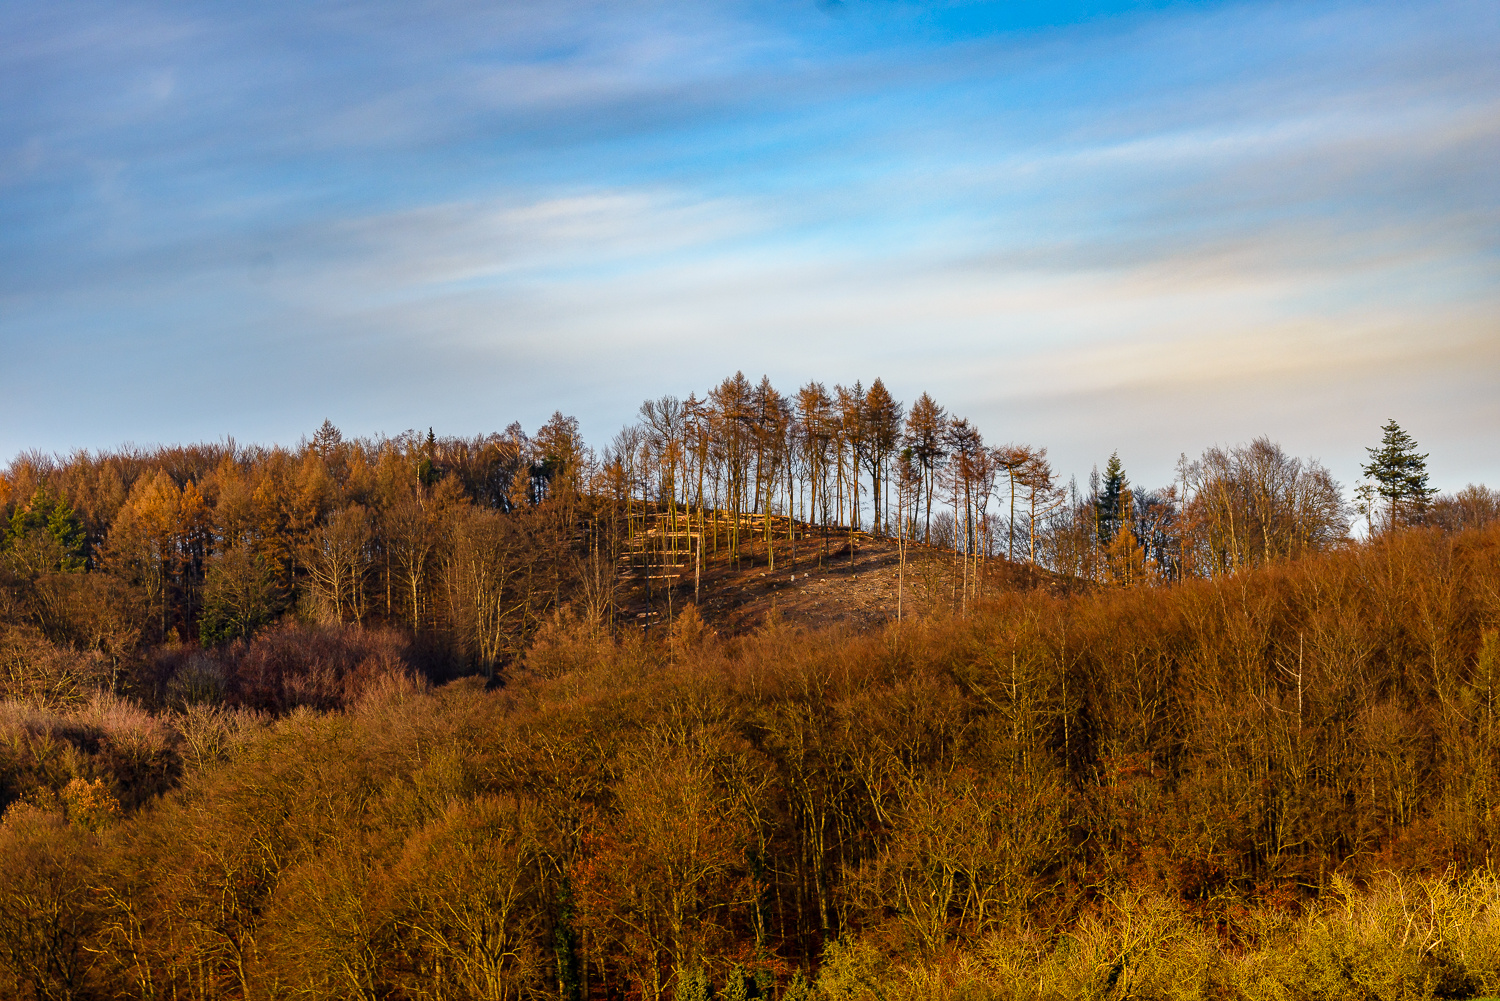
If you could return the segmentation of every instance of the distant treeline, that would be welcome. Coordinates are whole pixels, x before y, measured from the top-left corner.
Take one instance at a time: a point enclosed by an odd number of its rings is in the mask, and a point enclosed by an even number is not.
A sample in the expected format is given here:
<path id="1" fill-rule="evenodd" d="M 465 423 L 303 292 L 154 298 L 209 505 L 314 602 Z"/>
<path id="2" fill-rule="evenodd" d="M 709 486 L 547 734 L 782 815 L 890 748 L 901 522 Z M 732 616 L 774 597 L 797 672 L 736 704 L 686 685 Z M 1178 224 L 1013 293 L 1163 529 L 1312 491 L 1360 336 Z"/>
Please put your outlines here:
<path id="1" fill-rule="evenodd" d="M 613 581 L 609 558 L 589 560 L 600 546 L 613 546 L 616 503 L 591 489 L 599 471 L 578 437 L 576 422 L 558 415 L 532 437 L 518 429 L 466 440 L 414 434 L 375 441 L 348 441 L 329 423 L 296 449 L 221 444 L 75 455 L 65 459 L 23 454 L 0 477 L 0 500 L 7 527 L 0 562 L 0 622 L 10 625 L 0 650 L 15 673 L 42 640 L 93 656 L 93 669 L 118 673 L 153 646 L 192 641 L 215 647 L 245 637 L 284 614 L 322 624 L 387 622 L 429 639 L 438 658 L 488 671 L 515 652 L 547 614 L 587 589 L 585 577 Z"/>
<path id="2" fill-rule="evenodd" d="M 907 409 L 876 379 L 869 388 L 808 384 L 790 396 L 736 373 L 700 398 L 648 400 L 634 423 L 598 453 L 582 442 L 576 421 L 559 413 L 532 436 L 519 427 L 466 439 L 409 432 L 394 438 L 348 440 L 329 422 L 296 448 L 203 445 L 17 458 L 0 475 L 0 649 L 13 695 L 103 672 L 117 690 L 136 691 L 145 652 L 176 641 L 222 647 L 289 613 L 306 623 L 389 623 L 420 639 L 434 665 L 489 673 L 516 657 L 539 625 L 566 604 L 607 623 L 633 579 L 616 571 L 631 536 L 662 515 L 711 529 L 702 546 L 740 561 L 753 534 L 762 559 L 795 556 L 793 518 L 813 534 L 856 529 L 950 551 L 976 565 L 995 558 L 1028 562 L 1077 581 L 1124 586 L 1217 576 L 1347 543 L 1351 510 L 1322 465 L 1288 456 L 1265 438 L 1180 462 L 1178 482 L 1156 490 L 1133 489 L 1116 455 L 1082 492 L 1074 480 L 1061 487 L 1043 448 L 1013 444 L 991 448 L 970 421 L 950 416 L 925 393 Z M 1414 524 L 1479 527 L 1500 516 L 1500 495 L 1479 486 L 1435 499 L 1414 444 L 1390 424 L 1361 501 L 1368 535 Z M 30 664 L 71 659 L 74 667 L 38 673 Z M 805 559 L 828 551 L 803 545 Z"/>
<path id="3" fill-rule="evenodd" d="M 580 617 L 549 620 L 501 688 L 466 679 L 432 689 L 413 667 L 409 632 L 350 624 L 281 624 L 226 653 L 182 648 L 176 709 L 152 714 L 112 696 L 2 703 L 0 761 L 9 806 L 0 825 L 0 994 L 26 998 L 321 998 L 818 999 L 1142 997 L 1466 997 L 1500 988 L 1495 881 L 1459 879 L 1495 864 L 1500 810 L 1500 527 L 1451 533 L 1419 528 L 1385 532 L 1371 542 L 1169 587 L 1089 588 L 1064 598 L 1036 590 L 992 596 L 963 618 L 933 617 L 858 636 L 777 625 L 725 642 L 689 610 L 656 639 Z M 230 668 L 246 684 L 346 684 L 344 711 L 268 714 L 217 703 L 212 680 Z M 1385 882 L 1367 898 L 1357 888 L 1383 871 Z"/>

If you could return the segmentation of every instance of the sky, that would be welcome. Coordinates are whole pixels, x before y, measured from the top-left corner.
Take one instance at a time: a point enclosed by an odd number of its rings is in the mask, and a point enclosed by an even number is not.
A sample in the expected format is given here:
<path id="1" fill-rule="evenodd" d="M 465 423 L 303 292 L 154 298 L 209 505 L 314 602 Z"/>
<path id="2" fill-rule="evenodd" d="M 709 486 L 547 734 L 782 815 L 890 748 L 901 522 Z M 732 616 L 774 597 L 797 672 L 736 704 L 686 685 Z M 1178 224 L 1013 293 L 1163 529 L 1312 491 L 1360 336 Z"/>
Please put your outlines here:
<path id="1" fill-rule="evenodd" d="M 881 379 L 906 403 L 924 391 L 980 428 L 987 442 L 1043 445 L 1065 478 L 1119 455 L 1136 484 L 1167 484 L 1178 456 L 1268 435 L 1290 453 L 1322 460 L 1348 488 L 1388 418 L 1417 438 L 1437 488 L 1500 482 L 1500 11 L 1494 0 L 1240 2 L 781 0 L 255 3 L 0 1 L 0 463 L 17 454 L 208 440 L 293 444 L 329 418 L 350 437 L 421 429 L 467 436 L 574 414 L 591 444 L 602 447 L 648 397 L 700 395 L 736 370 L 781 388 Z"/>

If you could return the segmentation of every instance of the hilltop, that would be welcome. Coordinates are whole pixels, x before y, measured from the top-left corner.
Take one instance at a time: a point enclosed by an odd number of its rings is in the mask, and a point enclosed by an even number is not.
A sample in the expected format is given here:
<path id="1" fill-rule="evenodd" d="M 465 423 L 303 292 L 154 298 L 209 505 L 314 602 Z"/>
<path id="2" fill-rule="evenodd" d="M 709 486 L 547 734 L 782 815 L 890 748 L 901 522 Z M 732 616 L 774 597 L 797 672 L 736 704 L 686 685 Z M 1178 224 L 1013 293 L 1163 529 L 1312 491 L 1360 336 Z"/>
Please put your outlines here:
<path id="1" fill-rule="evenodd" d="M 655 585 L 648 601 L 647 588 L 638 576 L 621 575 L 628 588 L 621 597 L 622 623 L 663 622 L 665 616 L 692 603 L 706 622 L 726 636 L 747 634 L 773 619 L 814 629 L 836 626 L 854 632 L 878 628 L 901 617 L 911 618 L 943 611 L 961 611 L 966 600 L 977 602 L 1006 592 L 1042 590 L 1055 594 L 1073 593 L 1091 586 L 1089 582 L 997 556 L 964 567 L 953 551 L 907 542 L 904 571 L 898 540 L 865 532 L 838 531 L 823 535 L 799 525 L 795 549 L 784 537 L 777 543 L 774 569 L 767 558 L 767 547 L 760 537 L 743 544 L 738 556 L 727 551 L 706 554 L 699 580 L 694 579 L 692 558 L 686 556 L 681 576 L 671 582 L 670 593 Z"/>

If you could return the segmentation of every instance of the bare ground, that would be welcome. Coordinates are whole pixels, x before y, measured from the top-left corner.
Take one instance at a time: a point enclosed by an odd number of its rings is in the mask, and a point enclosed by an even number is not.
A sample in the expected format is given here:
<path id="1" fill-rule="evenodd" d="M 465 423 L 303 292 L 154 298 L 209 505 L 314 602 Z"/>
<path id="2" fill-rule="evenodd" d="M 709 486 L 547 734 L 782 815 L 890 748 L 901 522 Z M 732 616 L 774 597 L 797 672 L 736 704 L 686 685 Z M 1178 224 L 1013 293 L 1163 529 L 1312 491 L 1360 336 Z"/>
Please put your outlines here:
<path id="1" fill-rule="evenodd" d="M 641 624 L 656 623 L 694 603 L 705 620 L 723 635 L 751 632 L 774 613 L 784 621 L 816 628 L 840 625 L 859 631 L 878 627 L 898 617 L 898 595 L 902 616 L 961 609 L 964 599 L 960 583 L 962 570 L 952 553 L 909 543 L 903 575 L 896 541 L 861 533 L 841 533 L 828 539 L 826 557 L 823 538 L 808 536 L 796 541 L 794 560 L 792 543 L 784 538 L 776 543 L 773 570 L 763 540 L 742 548 L 737 562 L 722 549 L 715 556 L 710 548 L 695 601 L 693 576 L 690 570 L 669 590 L 655 585 L 648 604 L 645 587 L 639 582 L 632 583 L 623 611 Z M 1041 588 L 1053 591 L 1067 590 L 1067 583 L 1049 572 L 1000 558 L 985 560 L 977 586 L 971 578 L 969 601 L 997 596 L 1000 592 Z"/>

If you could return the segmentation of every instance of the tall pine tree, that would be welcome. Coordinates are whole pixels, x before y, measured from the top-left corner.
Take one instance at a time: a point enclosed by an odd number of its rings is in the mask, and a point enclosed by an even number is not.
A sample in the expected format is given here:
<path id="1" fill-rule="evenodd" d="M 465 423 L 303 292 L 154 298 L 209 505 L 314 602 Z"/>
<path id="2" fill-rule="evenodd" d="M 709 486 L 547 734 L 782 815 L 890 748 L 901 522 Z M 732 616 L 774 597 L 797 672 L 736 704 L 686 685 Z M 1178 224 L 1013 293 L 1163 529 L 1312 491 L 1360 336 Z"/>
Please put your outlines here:
<path id="1" fill-rule="evenodd" d="M 1129 485 L 1117 452 L 1112 454 L 1104 472 L 1102 487 L 1097 496 L 1097 521 L 1100 544 L 1108 545 L 1115 537 L 1125 516 L 1124 496 Z"/>
<path id="2" fill-rule="evenodd" d="M 1379 495 L 1387 501 L 1387 529 L 1393 529 L 1401 525 L 1417 524 L 1422 521 L 1429 500 L 1436 490 L 1429 486 L 1425 462 L 1427 455 L 1417 453 L 1415 440 L 1392 419 L 1383 428 L 1380 448 L 1367 448 L 1371 461 L 1362 467 L 1363 473 L 1376 483 Z"/>

